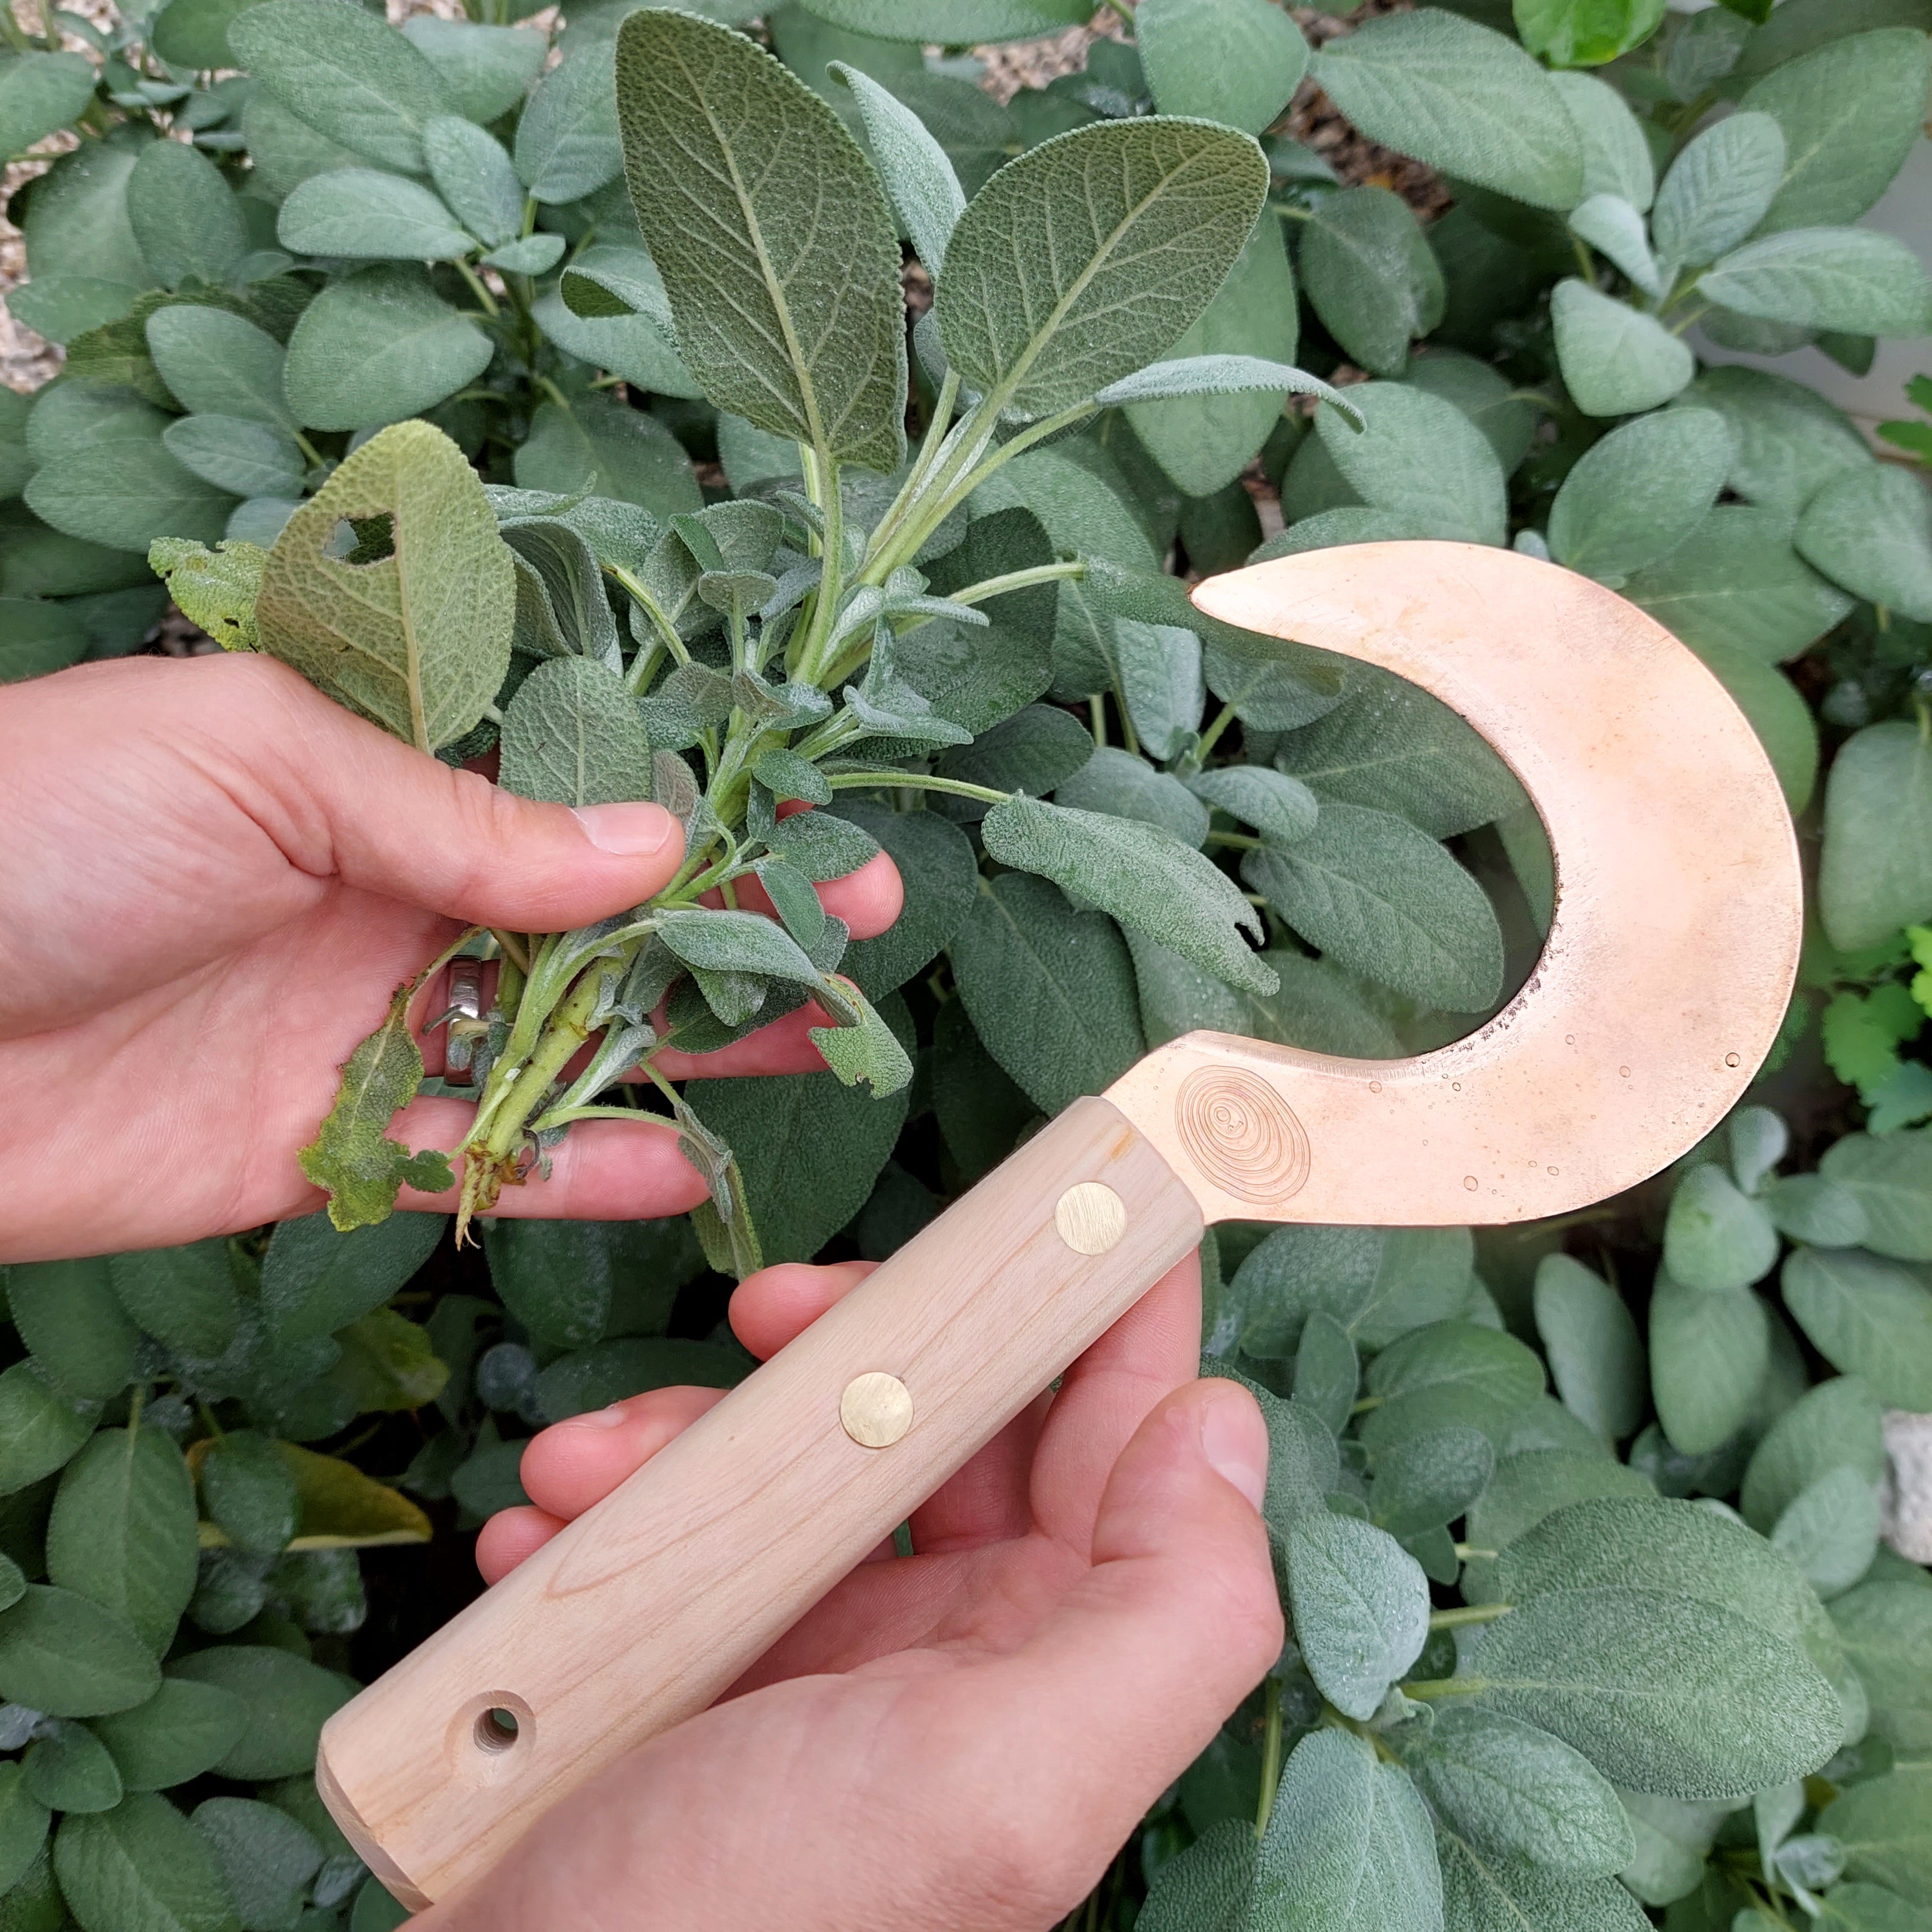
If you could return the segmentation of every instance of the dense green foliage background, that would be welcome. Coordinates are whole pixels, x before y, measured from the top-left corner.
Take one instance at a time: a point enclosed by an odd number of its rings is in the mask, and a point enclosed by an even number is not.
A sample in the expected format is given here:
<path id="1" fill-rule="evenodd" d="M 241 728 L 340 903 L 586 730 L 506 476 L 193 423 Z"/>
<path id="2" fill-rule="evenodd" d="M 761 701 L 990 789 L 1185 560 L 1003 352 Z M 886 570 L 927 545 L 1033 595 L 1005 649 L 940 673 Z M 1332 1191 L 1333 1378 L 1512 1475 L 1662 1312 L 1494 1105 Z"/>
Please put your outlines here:
<path id="1" fill-rule="evenodd" d="M 908 630 L 899 674 L 950 734 L 872 738 L 905 783 L 848 788 L 820 876 L 885 845 L 908 886 L 898 926 L 851 947 L 842 969 L 910 1060 L 886 1097 L 832 1075 L 692 1084 L 682 1103 L 728 1148 L 765 1258 L 890 1253 L 1037 1122 L 1196 1026 L 1391 1057 L 1468 1031 L 1522 981 L 1548 922 L 1550 863 L 1533 814 L 1506 770 L 1439 706 L 1394 682 L 1198 625 L 1174 576 L 1321 544 L 1432 536 L 1546 554 L 1659 617 L 1711 666 L 1765 740 L 1816 860 L 1818 919 L 1781 1046 L 1752 1099 L 1712 1140 L 1645 1189 L 1558 1224 L 1469 1232 L 1224 1227 L 1209 1241 L 1206 1349 L 1262 1391 L 1276 1441 L 1270 1523 L 1294 1633 L 1282 1662 L 1150 1819 L 1076 1923 L 1882 1932 L 1932 1924 L 1932 1580 L 1878 1544 L 1882 1410 L 1932 1409 L 1932 520 L 1920 476 L 1808 388 L 1756 368 L 1702 366 L 1699 341 L 1774 355 L 1812 341 L 1849 367 L 1932 321 L 1924 274 L 1901 248 L 1852 226 L 1892 178 L 1925 116 L 1932 8 L 1924 0 L 1790 0 L 1666 17 L 1654 0 L 1471 0 L 1326 41 L 1312 71 L 1369 138 L 1440 170 L 1454 206 L 1426 227 L 1388 190 L 1343 185 L 1313 152 L 1268 131 L 1311 53 L 1270 0 L 1141 0 L 1130 42 L 1095 41 L 1084 70 L 1000 104 L 977 86 L 964 46 L 1066 24 L 1070 0 L 809 0 L 753 28 L 862 146 L 823 129 L 785 156 L 801 183 L 839 188 L 853 226 L 802 278 L 871 291 L 820 373 L 850 428 L 841 502 L 874 530 L 892 494 L 897 303 L 878 298 L 895 266 L 868 225 L 868 154 L 938 322 L 912 330 L 910 428 L 929 421 L 948 356 L 978 382 L 1013 365 L 988 239 L 1022 234 L 1064 149 L 996 181 L 1008 160 L 1079 129 L 1196 116 L 1262 136 L 1267 208 L 1179 326 L 1123 316 L 1096 338 L 1122 370 L 1204 355 L 1369 376 L 1347 390 L 1366 427 L 1287 384 L 1146 397 L 1090 412 L 975 490 L 902 596 L 1078 559 L 1081 568 L 1007 592 L 976 630 L 952 614 Z M 678 543 L 687 602 L 700 569 L 777 584 L 811 546 L 793 521 L 718 511 L 801 481 L 752 331 L 698 328 L 661 244 L 652 164 L 670 150 L 670 110 L 626 95 L 634 208 L 622 177 L 615 35 L 630 1 L 571 9 L 552 39 L 480 10 L 396 28 L 341 0 L 171 0 L 109 34 L 57 15 L 96 57 L 21 42 L 0 69 L 0 152 L 74 125 L 82 144 L 15 198 L 32 277 L 14 313 L 68 345 L 62 378 L 32 398 L 0 396 L 0 671 L 21 676 L 136 646 L 166 596 L 146 560 L 154 541 L 272 543 L 382 425 L 426 418 L 470 459 L 515 556 L 514 664 L 612 654 L 643 694 L 648 748 L 706 759 L 702 677 L 673 682 L 644 600 Z M 0 1929 L 46 1932 L 369 1932 L 396 1914 L 323 1814 L 309 1776 L 316 1731 L 355 1684 L 376 1672 L 475 1589 L 465 1532 L 518 1496 L 522 1440 L 546 1421 L 671 1382 L 729 1384 L 751 1366 L 722 1324 L 729 1285 L 689 1222 L 487 1226 L 481 1260 L 434 1216 L 337 1232 L 323 1216 L 166 1252 L 7 1270 L 0 1370 Z M 973 788 L 1034 796 L 1113 822 L 1142 868 L 1071 898 Z M 1228 930 L 1162 944 L 1142 827 L 1236 876 L 1265 926 L 1264 966 Z M 910 110 L 976 202 L 954 226 L 917 145 L 843 64 Z M 1047 357 L 1033 364 L 1019 416 L 1043 420 L 1094 386 Z M 196 614 L 254 621 L 254 584 L 216 585 Z M 685 637 L 702 671 L 748 590 Z M 686 1012 L 692 1028 L 724 1027 L 715 986 Z M 1257 507 L 1277 492 L 1285 528 L 1264 543 Z"/>

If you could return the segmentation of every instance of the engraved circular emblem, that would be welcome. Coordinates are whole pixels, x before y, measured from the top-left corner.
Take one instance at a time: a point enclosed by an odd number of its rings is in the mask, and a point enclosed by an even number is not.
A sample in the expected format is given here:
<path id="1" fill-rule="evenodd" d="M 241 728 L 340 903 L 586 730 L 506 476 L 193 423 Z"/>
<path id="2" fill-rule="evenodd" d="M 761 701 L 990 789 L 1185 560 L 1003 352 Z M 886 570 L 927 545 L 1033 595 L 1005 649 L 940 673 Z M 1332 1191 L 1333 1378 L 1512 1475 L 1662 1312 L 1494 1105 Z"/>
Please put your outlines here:
<path id="1" fill-rule="evenodd" d="M 1204 1068 L 1192 1072 L 1182 1084 L 1176 1102 L 1177 1124 L 1183 1143 L 1204 1175 L 1231 1195 L 1259 1202 L 1277 1202 L 1294 1196 L 1309 1177 L 1311 1154 L 1308 1136 L 1299 1119 L 1265 1082 L 1236 1070 Z"/>
<path id="2" fill-rule="evenodd" d="M 911 1396 L 902 1382 L 888 1373 L 874 1371 L 862 1374 L 849 1382 L 843 1390 L 840 1406 L 841 1423 L 845 1432 L 854 1442 L 869 1449 L 890 1447 L 903 1438 L 910 1427 L 914 1417 Z"/>

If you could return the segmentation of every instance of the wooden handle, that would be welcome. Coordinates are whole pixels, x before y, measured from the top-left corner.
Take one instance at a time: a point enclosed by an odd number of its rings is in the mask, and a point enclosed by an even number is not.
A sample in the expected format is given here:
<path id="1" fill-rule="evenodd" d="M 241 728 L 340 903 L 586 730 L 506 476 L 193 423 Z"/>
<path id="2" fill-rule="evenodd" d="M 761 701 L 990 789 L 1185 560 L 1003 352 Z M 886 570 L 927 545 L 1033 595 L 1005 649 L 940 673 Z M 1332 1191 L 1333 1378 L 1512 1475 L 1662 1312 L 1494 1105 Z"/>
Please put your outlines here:
<path id="1" fill-rule="evenodd" d="M 1195 1199 L 1149 1143 L 1107 1101 L 1088 1098 L 1071 1107 L 642 1469 L 330 1719 L 322 1736 L 316 1780 L 330 1810 L 361 1856 L 398 1900 L 418 1910 L 494 1864 L 536 1818 L 628 1749 L 706 1708 L 811 1606 L 1034 1397 L 1202 1237 Z"/>

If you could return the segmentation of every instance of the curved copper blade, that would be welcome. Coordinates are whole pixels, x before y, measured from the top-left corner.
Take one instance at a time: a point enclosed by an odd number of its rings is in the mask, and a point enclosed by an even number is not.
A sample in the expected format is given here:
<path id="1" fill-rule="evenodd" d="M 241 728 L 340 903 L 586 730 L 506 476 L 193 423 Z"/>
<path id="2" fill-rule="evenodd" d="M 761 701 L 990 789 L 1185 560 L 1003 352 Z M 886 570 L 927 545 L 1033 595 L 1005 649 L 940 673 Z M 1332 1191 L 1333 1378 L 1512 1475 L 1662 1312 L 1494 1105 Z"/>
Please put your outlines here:
<path id="1" fill-rule="evenodd" d="M 1787 1006 L 1801 943 L 1802 890 L 1793 829 L 1775 777 L 1748 722 L 1696 657 L 1646 615 L 1598 585 L 1549 564 L 1499 549 L 1444 542 L 1400 542 L 1321 550 L 1245 568 L 1200 584 L 1196 605 L 1230 623 L 1376 664 L 1428 690 L 1467 718 L 1508 761 L 1538 809 L 1556 858 L 1556 915 L 1540 961 L 1516 998 L 1473 1035 L 1436 1053 L 1389 1062 L 1354 1061 L 1218 1034 L 1192 1033 L 1149 1054 L 1108 1094 L 1196 1192 L 1205 1216 L 1377 1226 L 1498 1223 L 1553 1215 L 1624 1190 L 1688 1150 L 1732 1107 L 1773 1043 Z"/>

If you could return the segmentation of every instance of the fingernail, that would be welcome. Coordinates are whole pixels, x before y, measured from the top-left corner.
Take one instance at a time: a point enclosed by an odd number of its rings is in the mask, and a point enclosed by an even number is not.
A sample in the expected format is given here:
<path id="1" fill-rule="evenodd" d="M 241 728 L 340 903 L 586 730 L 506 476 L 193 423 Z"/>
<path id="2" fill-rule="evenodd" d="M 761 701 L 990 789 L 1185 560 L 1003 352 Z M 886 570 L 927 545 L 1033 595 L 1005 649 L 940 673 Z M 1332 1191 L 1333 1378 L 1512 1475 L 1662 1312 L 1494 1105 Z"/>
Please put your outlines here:
<path id="1" fill-rule="evenodd" d="M 1206 1408 L 1201 1422 L 1203 1451 L 1210 1466 L 1258 1510 L 1265 1492 L 1269 1448 L 1266 1425 L 1253 1401 L 1233 1394 L 1217 1398 Z"/>
<path id="2" fill-rule="evenodd" d="M 662 807 L 650 802 L 619 802 L 572 809 L 591 843 L 600 850 L 617 856 L 638 857 L 652 856 L 662 850 L 678 830 L 678 822 Z"/>
<path id="3" fill-rule="evenodd" d="M 568 1426 L 593 1430 L 608 1430 L 621 1425 L 628 1420 L 628 1412 L 622 1404 L 618 1402 L 596 1411 L 584 1412 L 567 1419 Z"/>

